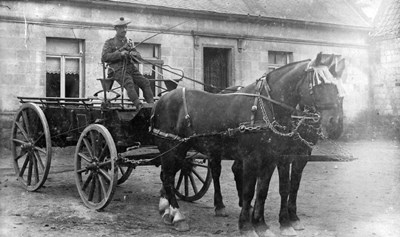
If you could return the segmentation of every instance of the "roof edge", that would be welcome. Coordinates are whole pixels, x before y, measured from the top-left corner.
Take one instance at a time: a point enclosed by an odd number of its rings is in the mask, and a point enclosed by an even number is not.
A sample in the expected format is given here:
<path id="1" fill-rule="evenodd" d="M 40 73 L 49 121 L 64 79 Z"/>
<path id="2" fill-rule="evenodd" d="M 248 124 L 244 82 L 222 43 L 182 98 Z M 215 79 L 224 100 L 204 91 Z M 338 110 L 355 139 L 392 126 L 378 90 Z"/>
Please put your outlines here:
<path id="1" fill-rule="evenodd" d="M 171 12 L 175 12 L 183 14 L 182 16 L 192 18 L 196 16 L 206 17 L 207 19 L 224 20 L 235 18 L 243 21 L 250 22 L 272 22 L 287 23 L 295 25 L 308 26 L 316 26 L 332 28 L 352 30 L 370 31 L 372 28 L 370 23 L 366 22 L 369 26 L 360 26 L 337 24 L 332 23 L 316 22 L 312 22 L 299 20 L 279 18 L 254 16 L 252 15 L 231 14 L 214 12 L 197 10 L 182 9 L 167 7 L 150 5 L 127 2 L 121 2 L 106 0 L 70 0 L 67 2 L 74 2 L 85 5 L 95 5 L 120 8 L 126 9 L 129 8 L 135 9 L 136 8 L 143 9 L 151 11 L 160 11 L 166 13 L 171 14 Z M 45 1 L 43 0 L 37 0 L 40 1 Z"/>

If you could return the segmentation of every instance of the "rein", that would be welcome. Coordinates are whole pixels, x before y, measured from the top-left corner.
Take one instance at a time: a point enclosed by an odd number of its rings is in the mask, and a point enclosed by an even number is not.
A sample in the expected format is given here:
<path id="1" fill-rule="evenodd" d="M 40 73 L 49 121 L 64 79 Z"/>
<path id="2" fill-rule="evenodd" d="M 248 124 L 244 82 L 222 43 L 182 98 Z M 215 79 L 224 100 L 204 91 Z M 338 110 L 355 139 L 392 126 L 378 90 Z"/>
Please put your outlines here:
<path id="1" fill-rule="evenodd" d="M 278 101 L 266 96 L 254 94 L 249 93 L 235 92 L 237 93 L 227 94 L 225 95 L 238 95 L 254 97 L 258 97 L 271 102 L 280 106 L 286 109 L 287 109 L 292 112 L 303 112 L 299 110 L 282 102 Z"/>
<path id="2" fill-rule="evenodd" d="M 279 124 L 273 116 L 273 121 L 271 122 L 266 111 L 263 100 L 266 100 L 276 104 L 292 112 L 296 112 L 304 115 L 305 112 L 288 105 L 282 102 L 272 99 L 269 95 L 269 87 L 265 75 L 257 80 L 257 82 L 261 81 L 256 94 L 238 92 L 229 94 L 220 94 L 223 96 L 237 95 L 254 97 L 255 101 L 252 110 L 252 114 L 250 123 L 250 127 L 248 122 L 240 123 L 238 128 L 228 128 L 226 131 L 203 134 L 194 134 L 188 137 L 183 138 L 174 134 L 164 132 L 151 126 L 149 130 L 153 135 L 162 138 L 177 141 L 179 144 L 187 142 L 195 138 L 205 137 L 226 136 L 231 137 L 238 133 L 251 132 L 259 132 L 266 129 L 270 129 L 275 134 L 286 137 L 292 137 L 294 136 L 308 146 L 314 145 L 302 138 L 298 132 L 299 127 L 308 119 L 311 119 L 315 122 L 317 122 L 315 117 L 309 116 L 296 116 L 291 118 L 301 119 L 297 123 L 292 131 L 286 132 L 279 131 L 278 129 L 286 129 L 286 127 Z M 185 114 L 185 118 L 188 127 L 191 127 L 191 122 L 186 99 L 186 92 L 185 88 L 182 88 L 182 97 Z M 254 118 L 257 107 L 257 101 L 261 109 L 263 121 L 260 125 L 259 121 L 255 126 Z M 268 96 L 261 95 L 262 88 L 265 88 Z M 316 117 L 319 121 L 319 116 Z M 153 118 L 154 114 L 150 117 Z"/>
<path id="3" fill-rule="evenodd" d="M 226 94 L 220 94 L 220 96 L 230 96 L 234 95 L 254 97 L 254 103 L 251 109 L 252 114 L 249 122 L 240 123 L 238 128 L 229 128 L 225 131 L 208 133 L 206 134 L 194 134 L 188 137 L 183 138 L 173 134 L 167 133 L 155 128 L 151 124 L 149 131 L 155 136 L 176 141 L 180 144 L 185 143 L 195 138 L 205 137 L 226 136 L 231 137 L 238 133 L 251 132 L 259 132 L 263 130 L 269 129 L 275 134 L 285 137 L 293 137 L 294 140 L 298 140 L 307 146 L 311 148 L 314 144 L 302 138 L 298 130 L 302 124 L 313 126 L 305 123 L 306 120 L 311 120 L 315 123 L 319 121 L 320 116 L 307 110 L 300 110 L 283 102 L 272 99 L 269 93 L 270 89 L 267 80 L 267 75 L 264 74 L 261 78 L 257 79 L 256 90 L 257 90 L 255 94 L 242 92 L 238 92 Z M 292 119 L 298 119 L 297 123 L 292 122 L 292 130 L 288 132 L 285 131 L 286 127 L 281 125 L 275 120 L 273 108 L 271 105 L 272 121 L 271 122 L 264 104 L 264 100 L 270 102 L 290 111 L 292 113 L 297 113 L 291 116 Z M 314 69 L 314 74 L 309 78 L 310 94 L 313 95 L 313 87 L 320 82 L 333 81 L 328 79 L 324 74 L 325 70 L 315 70 L 320 68 L 310 67 L 310 63 L 307 67 L 306 71 L 309 72 Z M 182 88 L 182 96 L 185 113 L 185 119 L 189 128 L 192 125 L 190 116 L 188 112 L 188 107 L 186 99 L 186 93 L 185 88 Z M 255 122 L 254 120 L 258 105 L 261 109 L 262 115 L 262 121 Z M 261 94 L 263 87 L 268 96 L 266 96 Z M 313 127 L 313 129 L 321 129 L 317 128 Z"/>

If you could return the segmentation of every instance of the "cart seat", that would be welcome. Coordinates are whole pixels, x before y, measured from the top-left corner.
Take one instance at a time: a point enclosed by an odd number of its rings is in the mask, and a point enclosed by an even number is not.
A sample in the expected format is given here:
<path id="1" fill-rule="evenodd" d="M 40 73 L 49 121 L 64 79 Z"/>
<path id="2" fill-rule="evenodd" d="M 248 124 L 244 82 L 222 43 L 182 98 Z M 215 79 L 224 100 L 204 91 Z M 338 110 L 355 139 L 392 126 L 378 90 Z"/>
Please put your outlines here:
<path id="1" fill-rule="evenodd" d="M 103 78 L 96 79 L 101 82 L 102 90 L 96 92 L 93 96 L 97 97 L 99 93 L 103 92 L 104 94 L 104 103 L 108 103 L 120 97 L 121 95 L 114 90 L 119 88 L 121 88 L 120 87 L 113 89 L 112 88 L 115 78 L 107 78 L 105 73 L 108 66 L 105 62 L 102 62 L 103 76 Z M 107 98 L 107 92 L 115 94 L 113 95 L 115 96 L 111 98 Z"/>

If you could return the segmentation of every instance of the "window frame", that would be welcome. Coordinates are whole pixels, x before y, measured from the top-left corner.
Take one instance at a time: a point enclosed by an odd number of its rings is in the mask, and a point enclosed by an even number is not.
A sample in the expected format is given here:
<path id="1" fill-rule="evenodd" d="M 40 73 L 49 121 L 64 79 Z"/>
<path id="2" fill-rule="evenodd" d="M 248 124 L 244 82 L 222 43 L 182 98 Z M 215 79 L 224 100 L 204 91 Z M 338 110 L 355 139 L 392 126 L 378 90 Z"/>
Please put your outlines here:
<path id="1" fill-rule="evenodd" d="M 82 98 L 85 96 L 85 92 L 84 69 L 84 52 L 83 54 L 84 46 L 84 40 L 64 38 L 57 38 L 50 37 L 46 38 L 46 40 L 47 41 L 54 39 L 71 40 L 75 40 L 78 45 L 79 52 L 77 53 L 62 53 L 60 54 L 48 53 L 46 48 L 46 65 L 47 63 L 47 58 L 56 58 L 60 60 L 60 93 L 59 97 L 62 98 L 66 98 L 66 85 L 65 68 L 65 64 L 66 60 L 71 59 L 78 59 L 79 75 L 78 74 L 79 86 L 79 93 L 78 98 Z M 47 70 L 46 71 L 46 75 L 48 75 L 47 74 Z M 46 81 L 48 77 L 46 76 Z M 46 88 L 45 88 L 45 94 L 46 92 Z"/>
<path id="2" fill-rule="evenodd" d="M 276 69 L 285 65 L 293 62 L 293 52 L 286 51 L 270 50 L 268 52 L 268 72 L 272 71 Z M 278 53 L 280 54 L 284 54 L 286 58 L 286 64 L 280 64 L 276 63 L 276 57 Z M 270 59 L 270 54 L 274 54 L 275 58 L 274 63 L 271 63 L 269 59 Z"/>
<path id="3" fill-rule="evenodd" d="M 151 43 L 143 43 L 137 46 L 140 46 L 137 49 L 140 54 L 141 52 L 140 45 L 145 46 L 152 47 L 152 52 L 153 56 L 152 57 L 148 57 L 142 56 L 144 60 L 148 61 L 150 63 L 143 62 L 139 64 L 136 65 L 139 71 L 142 75 L 146 75 L 144 73 L 144 67 L 148 66 L 151 67 L 155 67 L 156 72 L 155 73 L 155 78 L 149 80 L 155 80 L 154 83 L 155 86 L 154 91 L 154 95 L 155 97 L 163 91 L 160 87 L 162 87 L 162 85 L 163 81 L 159 81 L 163 79 L 164 79 L 163 68 L 164 62 L 161 58 L 161 44 Z M 143 93 L 140 89 L 139 92 L 139 97 L 143 98 Z M 134 42 L 135 46 L 140 43 L 138 42 Z M 152 64 L 156 64 L 158 66 L 153 66 Z"/>

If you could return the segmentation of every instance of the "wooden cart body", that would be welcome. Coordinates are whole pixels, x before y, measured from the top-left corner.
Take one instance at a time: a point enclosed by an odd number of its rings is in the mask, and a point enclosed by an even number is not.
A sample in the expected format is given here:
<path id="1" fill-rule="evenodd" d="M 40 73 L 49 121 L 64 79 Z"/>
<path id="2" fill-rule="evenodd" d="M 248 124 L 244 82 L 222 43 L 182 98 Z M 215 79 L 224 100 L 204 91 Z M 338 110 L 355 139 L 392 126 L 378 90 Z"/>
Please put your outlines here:
<path id="1" fill-rule="evenodd" d="M 35 191 L 41 188 L 46 180 L 51 166 L 52 152 L 52 147 L 60 147 L 75 146 L 74 163 L 75 179 L 78 191 L 85 205 L 93 209 L 100 210 L 106 207 L 112 199 L 116 186 L 126 181 L 132 172 L 138 166 L 149 165 L 160 166 L 160 155 L 158 149 L 154 146 L 153 137 L 148 131 L 150 123 L 151 107 L 136 108 L 129 102 L 120 97 L 121 94 L 111 91 L 108 79 L 99 79 L 104 89 L 94 94 L 104 93 L 103 98 L 65 98 L 43 97 L 18 97 L 21 105 L 14 118 L 11 141 L 12 157 L 16 176 L 26 190 Z M 200 154 L 190 153 L 185 165 L 177 176 L 176 194 L 183 200 L 192 201 L 200 199 L 207 191 L 211 182 L 211 176 L 207 157 Z M 177 81 L 164 81 L 168 91 L 177 87 Z M 110 91 L 115 94 L 113 98 L 106 98 Z"/>

